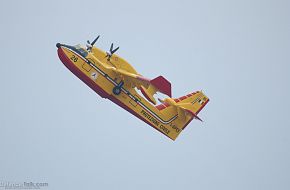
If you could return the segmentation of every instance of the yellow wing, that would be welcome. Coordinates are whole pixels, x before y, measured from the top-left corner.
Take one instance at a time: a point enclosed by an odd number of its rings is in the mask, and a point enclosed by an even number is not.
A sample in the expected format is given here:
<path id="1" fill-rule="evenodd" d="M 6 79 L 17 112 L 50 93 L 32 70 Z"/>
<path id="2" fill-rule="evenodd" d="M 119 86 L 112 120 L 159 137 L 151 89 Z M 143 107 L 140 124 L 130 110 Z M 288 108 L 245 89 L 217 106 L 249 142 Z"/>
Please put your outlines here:
<path id="1" fill-rule="evenodd" d="M 137 87 L 139 90 L 141 86 L 143 86 L 147 88 L 150 84 L 150 80 L 146 79 L 142 76 L 138 74 L 132 73 L 122 69 L 118 69 L 114 67 L 109 67 L 107 68 L 114 72 L 115 72 L 118 77 L 119 78 L 124 81 L 127 86 L 133 88 Z"/>
<path id="2" fill-rule="evenodd" d="M 123 80 L 125 86 L 129 88 L 133 88 L 137 87 L 142 93 L 151 103 L 156 104 L 156 101 L 153 96 L 158 91 L 167 95 L 171 97 L 171 86 L 170 82 L 165 79 L 164 77 L 160 76 L 152 80 L 148 79 L 137 73 L 137 71 L 126 61 L 122 58 L 115 54 L 113 54 L 113 55 L 109 61 L 108 61 L 106 57 L 106 53 L 100 49 L 99 49 L 93 46 L 92 51 L 93 56 L 103 63 L 104 66 L 115 73 L 117 77 Z"/>
<path id="3" fill-rule="evenodd" d="M 156 102 L 156 101 L 154 97 L 153 97 L 156 92 L 158 91 L 167 95 L 171 97 L 171 86 L 170 82 L 165 79 L 164 77 L 160 76 L 152 80 L 150 80 L 138 74 L 131 73 L 127 71 L 113 67 L 108 67 L 111 71 L 115 72 L 119 79 L 120 78 L 124 83 L 124 85 L 130 88 L 134 88 L 137 87 L 139 91 L 140 90 L 147 100 L 154 104 L 155 106 Z"/>
<path id="4" fill-rule="evenodd" d="M 131 73 L 138 75 L 137 71 L 130 65 L 127 61 L 115 54 L 113 54 L 109 62 L 106 57 L 106 52 L 96 47 L 94 47 L 93 46 L 92 51 L 93 56 L 94 56 L 103 63 L 107 65 L 108 66 L 112 66 L 118 69 L 120 69 L 128 72 Z"/>

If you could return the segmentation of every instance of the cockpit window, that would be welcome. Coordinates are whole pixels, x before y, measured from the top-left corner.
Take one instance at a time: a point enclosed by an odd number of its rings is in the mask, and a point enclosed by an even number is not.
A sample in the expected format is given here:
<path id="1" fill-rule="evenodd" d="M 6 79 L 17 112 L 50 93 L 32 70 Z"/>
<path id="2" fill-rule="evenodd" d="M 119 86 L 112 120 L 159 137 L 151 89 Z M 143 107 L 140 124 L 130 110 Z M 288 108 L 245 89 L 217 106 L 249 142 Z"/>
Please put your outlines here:
<path id="1" fill-rule="evenodd" d="M 62 46 L 66 47 L 76 52 L 85 58 L 88 54 L 88 52 L 83 48 L 79 45 L 74 46 L 66 45 L 63 44 Z"/>
<path id="2" fill-rule="evenodd" d="M 88 54 L 88 52 L 83 48 L 79 45 L 75 45 L 77 46 L 74 46 L 77 53 L 78 53 L 84 57 L 86 57 Z"/>

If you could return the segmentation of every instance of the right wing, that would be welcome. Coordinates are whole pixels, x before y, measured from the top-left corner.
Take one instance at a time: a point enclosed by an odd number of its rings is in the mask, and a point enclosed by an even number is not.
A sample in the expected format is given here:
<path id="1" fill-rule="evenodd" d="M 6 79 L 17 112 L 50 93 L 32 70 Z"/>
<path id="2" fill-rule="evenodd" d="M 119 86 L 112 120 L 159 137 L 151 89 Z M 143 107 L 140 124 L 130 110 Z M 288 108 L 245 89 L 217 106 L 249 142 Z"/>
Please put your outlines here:
<path id="1" fill-rule="evenodd" d="M 142 75 L 131 73 L 122 69 L 118 69 L 114 67 L 109 67 L 107 68 L 114 72 L 124 81 L 126 85 L 128 85 L 132 88 L 133 88 L 137 87 L 142 93 L 151 103 L 156 104 L 156 101 L 153 96 L 156 92 L 160 92 L 167 95 L 171 98 L 171 86 L 170 82 L 166 80 L 163 76 L 156 77 L 155 79 L 151 80 L 144 77 Z"/>

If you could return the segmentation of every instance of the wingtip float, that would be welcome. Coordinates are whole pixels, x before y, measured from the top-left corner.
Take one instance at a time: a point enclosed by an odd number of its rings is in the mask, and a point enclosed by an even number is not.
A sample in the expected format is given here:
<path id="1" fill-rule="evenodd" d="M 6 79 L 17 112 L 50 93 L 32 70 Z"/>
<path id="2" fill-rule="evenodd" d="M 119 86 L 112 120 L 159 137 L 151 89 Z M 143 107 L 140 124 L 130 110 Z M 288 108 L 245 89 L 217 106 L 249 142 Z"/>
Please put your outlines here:
<path id="1" fill-rule="evenodd" d="M 202 120 L 197 116 L 210 99 L 200 91 L 194 92 L 178 98 L 171 98 L 171 83 L 162 76 L 157 77 L 151 80 L 144 77 L 136 72 L 132 66 L 122 58 L 115 54 L 119 47 L 114 48 L 112 43 L 109 51 L 105 52 L 94 46 L 99 36 L 91 43 L 87 40 L 86 48 L 80 45 L 72 46 L 56 43 L 58 55 L 63 64 L 75 75 L 93 90 L 103 98 L 107 98 L 159 131 L 174 141 L 184 128 L 194 119 Z M 158 100 L 162 103 L 157 105 L 154 96 L 158 91 L 170 97 L 163 100 Z"/>

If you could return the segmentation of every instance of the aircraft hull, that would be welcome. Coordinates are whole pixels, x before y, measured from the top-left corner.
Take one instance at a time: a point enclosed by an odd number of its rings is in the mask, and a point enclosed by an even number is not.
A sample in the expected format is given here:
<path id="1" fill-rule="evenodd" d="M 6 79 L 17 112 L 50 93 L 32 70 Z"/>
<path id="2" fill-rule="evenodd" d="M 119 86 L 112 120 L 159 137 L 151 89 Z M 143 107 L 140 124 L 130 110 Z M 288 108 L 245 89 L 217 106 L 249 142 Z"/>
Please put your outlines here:
<path id="1" fill-rule="evenodd" d="M 102 66 L 103 63 L 99 60 L 92 57 L 85 58 L 72 50 L 66 47 L 58 47 L 58 55 L 60 59 L 63 63 L 68 69 L 88 86 L 103 98 L 109 99 L 113 102 L 143 121 L 171 139 L 175 140 L 180 133 L 185 127 L 193 118 L 189 118 L 181 123 L 178 119 L 178 117 L 175 110 L 169 111 L 163 113 L 139 94 L 138 94 L 136 90 L 132 88 L 122 88 L 122 92 L 118 95 L 114 94 L 112 90 L 114 87 L 118 85 L 118 81 L 116 81 L 116 75 L 109 70 Z M 177 126 L 183 126 L 181 128 Z"/>

